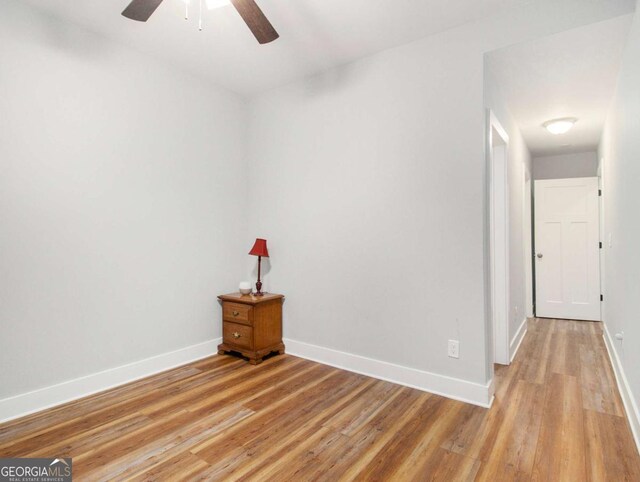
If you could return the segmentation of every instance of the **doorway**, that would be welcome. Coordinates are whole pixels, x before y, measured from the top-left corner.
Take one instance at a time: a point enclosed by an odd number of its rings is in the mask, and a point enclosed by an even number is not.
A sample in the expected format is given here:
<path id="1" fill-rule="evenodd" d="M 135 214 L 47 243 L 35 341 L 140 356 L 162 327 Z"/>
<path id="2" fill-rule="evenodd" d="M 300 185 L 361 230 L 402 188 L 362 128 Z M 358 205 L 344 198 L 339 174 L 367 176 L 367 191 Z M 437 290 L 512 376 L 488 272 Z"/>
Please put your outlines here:
<path id="1" fill-rule="evenodd" d="M 600 241 L 598 185 L 599 181 L 597 177 L 541 180 L 535 181 L 535 270 L 536 316 L 546 318 L 567 319 L 597 321 L 601 321 L 600 300 Z"/>

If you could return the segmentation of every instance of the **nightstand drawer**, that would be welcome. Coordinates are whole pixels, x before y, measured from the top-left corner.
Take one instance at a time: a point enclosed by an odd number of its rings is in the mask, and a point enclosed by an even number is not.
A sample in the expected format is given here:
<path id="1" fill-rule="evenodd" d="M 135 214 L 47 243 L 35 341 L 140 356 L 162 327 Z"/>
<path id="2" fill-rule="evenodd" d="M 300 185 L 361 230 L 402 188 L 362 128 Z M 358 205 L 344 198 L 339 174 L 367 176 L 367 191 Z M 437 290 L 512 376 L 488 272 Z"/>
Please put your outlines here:
<path id="1" fill-rule="evenodd" d="M 253 307 L 249 305 L 237 303 L 227 302 L 223 302 L 223 320 L 238 323 L 251 324 L 253 320 Z"/>
<path id="2" fill-rule="evenodd" d="M 253 328 L 246 325 L 224 321 L 223 324 L 223 342 L 227 344 L 250 349 L 253 349 Z"/>

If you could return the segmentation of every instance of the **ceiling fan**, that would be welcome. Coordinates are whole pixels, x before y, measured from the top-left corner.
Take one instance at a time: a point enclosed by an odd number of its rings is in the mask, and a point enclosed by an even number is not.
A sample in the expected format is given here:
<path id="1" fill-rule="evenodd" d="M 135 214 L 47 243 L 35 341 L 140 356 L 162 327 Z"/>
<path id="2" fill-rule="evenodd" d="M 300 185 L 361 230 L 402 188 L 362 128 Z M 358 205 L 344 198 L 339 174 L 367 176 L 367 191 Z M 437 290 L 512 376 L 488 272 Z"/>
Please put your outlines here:
<path id="1" fill-rule="evenodd" d="M 254 0 L 229 0 L 233 5 L 256 38 L 260 44 L 265 44 L 277 39 L 279 35 Z M 133 0 L 125 9 L 122 13 L 123 16 L 136 21 L 146 22 L 156 10 L 163 0 Z"/>

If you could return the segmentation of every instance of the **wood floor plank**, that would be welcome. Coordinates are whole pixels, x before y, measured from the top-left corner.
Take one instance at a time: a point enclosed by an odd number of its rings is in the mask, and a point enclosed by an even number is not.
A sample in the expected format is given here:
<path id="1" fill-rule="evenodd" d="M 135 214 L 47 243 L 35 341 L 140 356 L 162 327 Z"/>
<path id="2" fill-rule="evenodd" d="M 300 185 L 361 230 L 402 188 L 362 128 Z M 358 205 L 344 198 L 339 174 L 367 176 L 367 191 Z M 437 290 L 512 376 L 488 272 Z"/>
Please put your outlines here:
<path id="1" fill-rule="evenodd" d="M 282 400 L 278 405 L 272 404 L 257 412 L 250 422 L 244 424 L 240 424 L 224 434 L 225 441 L 224 445 L 207 442 L 193 449 L 193 453 L 211 463 L 215 463 L 237 447 L 254 444 L 256 440 L 268 437 L 275 433 L 284 436 L 289 432 L 304 423 L 304 419 L 315 411 L 321 411 L 329 405 L 335 399 L 351 389 L 351 385 L 354 381 L 351 373 L 336 371 L 318 384 L 312 385 L 310 384 L 290 397 Z M 361 378 L 357 383 L 364 382 Z"/>
<path id="2" fill-rule="evenodd" d="M 608 480 L 617 481 L 640 481 L 640 462 L 626 418 L 590 410 L 584 410 L 586 443 L 588 480 L 595 482 Z"/>
<path id="3" fill-rule="evenodd" d="M 171 457 L 162 457 L 161 462 L 138 474 L 127 479 L 132 482 L 144 482 L 167 481 L 183 480 L 194 477 L 198 474 L 203 472 L 210 466 L 201 459 L 187 451 L 185 451 Z"/>
<path id="4" fill-rule="evenodd" d="M 126 478 L 143 473 L 150 468 L 155 466 L 158 460 L 175 455 L 252 415 L 253 411 L 240 407 L 230 407 L 226 410 L 219 412 L 208 417 L 191 421 L 188 413 L 175 417 L 171 423 L 159 423 L 150 430 L 146 427 L 141 433 L 115 441 L 111 444 L 104 445 L 100 449 L 83 454 L 77 457 L 81 464 L 78 470 L 74 469 L 74 475 L 80 478 L 95 479 L 114 478 Z M 109 460 L 109 464 L 104 464 L 105 460 Z"/>
<path id="5" fill-rule="evenodd" d="M 344 453 L 344 446 L 351 440 L 346 436 L 327 426 L 326 420 L 334 418 L 331 413 L 327 416 L 320 414 L 314 419 L 310 420 L 300 429 L 292 433 L 289 444 L 284 444 L 276 446 L 266 454 L 268 458 L 257 459 L 248 469 L 237 472 L 242 480 L 253 480 L 261 473 L 263 478 L 267 470 L 277 470 L 275 462 L 284 458 L 290 459 L 298 454 L 314 458 L 314 467 L 319 467 L 318 458 L 321 454 L 319 447 L 328 447 L 326 441 L 330 437 L 337 453 L 330 457 L 331 470 L 327 473 L 336 474 L 335 468 Z M 379 405 L 374 412 L 373 416 L 382 411 L 407 390 L 394 385 L 394 390 L 383 404 Z M 308 463 L 303 468 L 301 463 L 296 472 L 300 472 L 309 467 Z"/>
<path id="6" fill-rule="evenodd" d="M 511 366 L 496 366 L 495 374 L 496 394 L 492 408 L 486 409 L 287 355 L 272 357 L 256 367 L 232 356 L 214 356 L 4 424 L 0 424 L 0 456 L 72 457 L 76 480 L 135 480 L 350 481 L 354 480 L 443 481 L 640 481 L 640 460 L 630 430 L 602 336 L 602 324 L 562 320 L 530 319 L 527 333 Z"/>
<path id="7" fill-rule="evenodd" d="M 355 401 L 343 410 L 335 415 L 328 418 L 323 424 L 323 426 L 337 432 L 347 435 L 351 434 L 367 423 L 369 419 L 373 417 L 381 406 L 395 393 L 399 392 L 399 386 L 385 382 L 377 381 L 374 386 L 368 391 L 367 396 Z"/>
<path id="8" fill-rule="evenodd" d="M 375 381 L 368 379 L 351 382 L 326 400 L 327 404 L 323 410 L 304 411 L 302 416 L 295 417 L 293 422 L 285 420 L 285 427 L 288 433 L 281 435 L 277 432 L 270 430 L 249 442 L 227 450 L 226 456 L 218 456 L 206 473 L 207 476 L 239 479 L 258 467 L 271 465 L 275 461 L 285 456 L 290 456 L 290 450 L 298 448 L 303 444 L 309 443 L 323 431 L 322 425 L 324 421 L 345 408 L 358 397 L 364 395 Z M 291 402 L 295 403 L 295 399 Z"/>
<path id="9" fill-rule="evenodd" d="M 536 324 L 532 327 L 531 335 L 536 338 L 525 358 L 524 353 L 517 358 L 522 364 L 522 374 L 519 378 L 533 383 L 542 384 L 546 382 L 550 371 L 551 359 L 551 348 L 554 332 L 554 320 L 548 320 L 548 325 L 543 328 Z"/>
<path id="10" fill-rule="evenodd" d="M 547 388 L 543 415 L 536 453 L 535 466 L 531 481 L 537 481 L 586 480 L 586 452 L 582 403 L 580 386 L 576 377 L 554 373 Z"/>
<path id="11" fill-rule="evenodd" d="M 514 388 L 507 403 L 502 406 L 494 419 L 488 418 L 489 422 L 479 434 L 477 441 L 466 454 L 483 461 L 482 471 L 495 480 L 503 464 L 514 468 L 515 473 L 531 474 L 535 459 L 535 454 L 537 443 L 537 437 L 543 413 L 544 391 L 540 385 L 520 380 Z"/>
<path id="12" fill-rule="evenodd" d="M 446 465 L 441 465 L 443 455 L 450 459 L 458 458 L 458 454 L 454 457 L 448 457 L 448 452 L 442 450 L 440 446 L 456 429 L 458 418 L 464 407 L 464 403 L 442 403 L 433 417 L 426 412 L 419 415 L 425 419 L 423 423 L 416 422 L 421 428 L 421 434 L 415 443 L 411 443 L 406 437 L 404 433 L 398 435 L 398 442 L 408 450 L 397 450 L 392 447 L 390 451 L 398 462 L 390 463 L 393 458 L 387 458 L 385 466 L 389 467 L 383 473 L 388 473 L 390 478 L 401 480 L 421 480 L 446 469 Z M 479 467 L 479 460 L 477 464 L 472 464 L 468 467 L 469 471 L 474 467 Z M 464 459 L 473 460 L 466 457 Z"/>
<path id="13" fill-rule="evenodd" d="M 112 406 L 123 399 L 130 400 L 148 392 L 150 388 L 156 390 L 161 387 L 195 375 L 202 372 L 189 366 L 185 366 L 164 373 L 104 392 L 87 397 L 56 407 L 8 422 L 0 426 L 0 451 L 4 448 L 28 437 L 40 434 L 51 429 L 55 425 L 66 423 L 108 406 Z"/>
<path id="14" fill-rule="evenodd" d="M 342 467 L 338 467 L 337 474 L 340 480 L 351 480 L 357 478 L 376 459 L 378 455 L 405 425 L 412 422 L 427 401 L 431 399 L 430 395 L 419 394 L 410 392 L 402 394 L 392 403 L 374 417 L 371 422 L 350 436 L 350 448 L 343 456 L 341 462 Z M 392 431 L 393 426 L 398 427 Z"/>
<path id="15" fill-rule="evenodd" d="M 456 425 L 453 430 L 440 446 L 448 452 L 453 452 L 462 455 L 469 453 L 470 447 L 478 435 L 483 424 L 488 417 L 489 411 L 480 407 L 469 405 L 465 405 L 460 412 L 458 416 Z"/>
<path id="16" fill-rule="evenodd" d="M 121 416 L 131 413 L 133 407 L 138 410 L 146 404 L 156 402 L 160 391 L 167 387 L 190 380 L 204 374 L 199 370 L 194 370 L 189 367 L 182 367 L 105 392 L 81 399 L 53 409 L 48 423 L 38 414 L 28 417 L 24 430 L 0 444 L 0 454 L 11 456 L 16 453 L 22 453 L 30 447 L 36 449 L 46 444 L 48 440 L 57 441 L 68 433 L 76 434 L 109 422 Z M 218 377 L 226 365 L 235 365 L 236 370 L 241 367 L 232 360 L 217 364 L 206 376 Z"/>
<path id="17" fill-rule="evenodd" d="M 442 421 L 444 412 L 443 407 L 444 401 L 439 397 L 424 397 L 419 403 L 419 407 L 413 414 L 380 449 L 367 465 L 362 464 L 355 479 L 364 480 L 388 480 L 393 478 L 396 471 L 401 471 L 397 479 L 402 480 L 407 477 L 405 470 L 409 468 L 405 463 L 415 464 L 415 458 L 424 455 L 425 447 L 420 444 L 431 430 L 433 425 Z"/>
<path id="18" fill-rule="evenodd" d="M 281 357 L 277 359 L 273 359 L 263 362 L 260 371 L 255 371 L 252 366 L 246 364 L 234 372 L 228 373 L 221 377 L 214 378 L 208 382 L 183 392 L 167 394 L 161 397 L 157 397 L 153 403 L 140 409 L 142 413 L 150 417 L 161 416 L 169 412 L 188 409 L 192 411 L 197 403 L 210 403 L 213 397 L 220 399 L 231 396 L 232 392 L 237 392 L 245 389 L 250 391 L 255 383 L 267 380 L 271 377 L 280 374 L 288 377 L 287 370 L 293 370 L 297 366 L 301 365 L 312 366 L 307 361 L 288 357 Z"/>
<path id="19" fill-rule="evenodd" d="M 608 367 L 603 363 L 608 360 L 603 360 L 599 352 L 598 348 L 593 345 L 582 345 L 580 348 L 580 357 L 582 365 L 585 367 L 580 374 L 581 389 L 584 408 L 614 415 L 620 416 L 624 416 L 624 409 L 618 393 L 613 375 L 608 373 Z"/>
<path id="20" fill-rule="evenodd" d="M 147 417 L 136 412 L 128 416 L 123 417 L 109 423 L 95 427 L 94 429 L 81 432 L 73 436 L 59 440 L 49 444 L 38 445 L 33 451 L 26 453 L 21 453 L 20 456 L 27 457 L 47 457 L 51 456 L 60 457 L 72 457 L 78 454 L 98 448 L 114 440 L 118 440 L 130 433 L 135 432 L 146 426 L 150 425 L 154 422 Z"/>
<path id="21" fill-rule="evenodd" d="M 421 482 L 426 480 L 436 482 L 450 482 L 454 481 L 463 482 L 471 482 L 475 480 L 482 463 L 478 460 L 453 452 L 438 448 L 411 477 L 403 480 L 414 482 Z"/>
<path id="22" fill-rule="evenodd" d="M 284 457 L 291 463 L 283 464 L 264 464 L 249 472 L 240 479 L 244 481 L 261 480 L 289 480 L 299 477 L 301 472 L 317 463 L 316 459 L 321 455 L 320 445 L 325 448 L 329 437 L 334 448 L 331 460 L 332 467 L 330 473 L 336 479 L 352 465 L 352 461 L 359 459 L 359 454 L 368 451 L 375 451 L 377 443 L 382 444 L 383 437 L 392 435 L 391 427 L 400 419 L 408 414 L 415 403 L 423 396 L 419 393 L 402 387 L 397 394 L 390 398 L 389 402 L 380 408 L 372 422 L 352 437 L 347 437 L 332 430 L 322 427 L 313 436 L 299 440 L 298 444 L 289 448 Z"/>

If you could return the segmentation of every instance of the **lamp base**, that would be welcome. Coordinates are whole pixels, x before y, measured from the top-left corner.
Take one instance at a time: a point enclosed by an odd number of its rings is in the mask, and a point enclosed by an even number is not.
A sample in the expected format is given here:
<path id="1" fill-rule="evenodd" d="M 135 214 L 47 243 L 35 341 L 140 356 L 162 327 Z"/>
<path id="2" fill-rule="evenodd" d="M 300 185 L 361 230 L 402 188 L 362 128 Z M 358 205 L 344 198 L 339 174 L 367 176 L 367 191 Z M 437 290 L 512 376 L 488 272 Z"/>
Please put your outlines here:
<path id="1" fill-rule="evenodd" d="M 261 290 L 262 286 L 262 283 L 259 278 L 258 281 L 256 283 L 256 292 L 252 295 L 257 296 L 263 296 L 264 292 L 263 294 Z"/>

